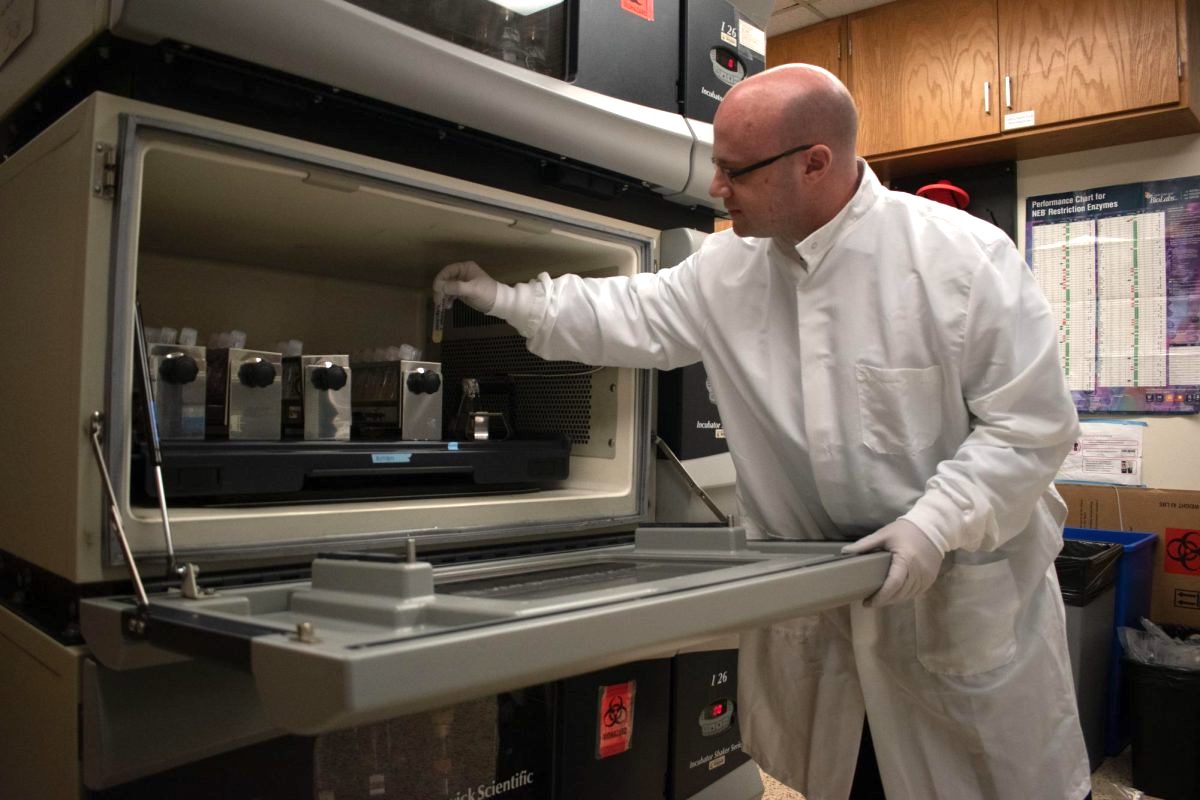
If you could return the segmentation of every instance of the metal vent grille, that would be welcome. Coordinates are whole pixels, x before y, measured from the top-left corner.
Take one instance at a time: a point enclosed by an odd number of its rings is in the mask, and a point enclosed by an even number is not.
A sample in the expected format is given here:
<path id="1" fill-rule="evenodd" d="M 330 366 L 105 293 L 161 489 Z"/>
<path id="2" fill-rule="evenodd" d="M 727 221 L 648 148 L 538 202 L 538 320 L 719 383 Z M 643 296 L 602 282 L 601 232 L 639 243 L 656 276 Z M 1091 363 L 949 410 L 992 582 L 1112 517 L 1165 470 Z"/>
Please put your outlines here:
<path id="1" fill-rule="evenodd" d="M 619 370 L 612 368 L 598 369 L 572 361 L 547 361 L 528 352 L 525 340 L 500 318 L 487 315 L 459 302 L 448 309 L 442 352 L 442 368 L 445 381 L 444 418 L 453 426 L 462 397 L 462 378 L 480 379 L 480 411 L 503 412 L 516 436 L 563 434 L 571 441 L 573 456 L 614 458 L 617 421 L 617 386 Z"/>
<path id="2" fill-rule="evenodd" d="M 504 321 L 498 317 L 487 315 L 470 307 L 464 302 L 456 302 L 450 307 L 446 322 L 448 326 L 456 330 L 460 330 L 484 327 L 496 327 L 505 325 Z"/>
<path id="3" fill-rule="evenodd" d="M 593 441 L 593 387 L 597 375 L 613 372 L 590 373 L 591 367 L 570 361 L 546 361 L 528 352 L 523 338 L 514 334 L 474 338 L 448 337 L 442 346 L 442 370 L 446 379 L 444 412 L 450 420 L 457 414 L 462 396 L 462 379 L 468 377 L 481 379 L 480 407 L 484 410 L 505 412 L 516 434 L 523 436 L 558 433 L 564 433 L 576 448 L 588 445 Z M 478 325 L 496 329 L 495 319 L 473 312 L 480 320 Z M 455 314 L 454 329 L 462 330 L 463 326 Z"/>

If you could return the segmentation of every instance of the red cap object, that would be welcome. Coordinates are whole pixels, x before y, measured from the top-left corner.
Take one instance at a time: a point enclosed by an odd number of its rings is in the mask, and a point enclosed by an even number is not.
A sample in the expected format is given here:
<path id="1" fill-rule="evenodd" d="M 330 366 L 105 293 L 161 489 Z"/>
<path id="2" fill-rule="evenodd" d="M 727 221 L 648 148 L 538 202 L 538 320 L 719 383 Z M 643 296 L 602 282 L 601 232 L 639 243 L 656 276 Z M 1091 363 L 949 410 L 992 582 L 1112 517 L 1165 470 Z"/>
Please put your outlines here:
<path id="1" fill-rule="evenodd" d="M 943 179 L 931 184 L 926 185 L 918 189 L 915 193 L 916 195 L 960 209 L 965 209 L 970 201 L 970 195 L 963 189 L 954 185 L 948 180 Z"/>

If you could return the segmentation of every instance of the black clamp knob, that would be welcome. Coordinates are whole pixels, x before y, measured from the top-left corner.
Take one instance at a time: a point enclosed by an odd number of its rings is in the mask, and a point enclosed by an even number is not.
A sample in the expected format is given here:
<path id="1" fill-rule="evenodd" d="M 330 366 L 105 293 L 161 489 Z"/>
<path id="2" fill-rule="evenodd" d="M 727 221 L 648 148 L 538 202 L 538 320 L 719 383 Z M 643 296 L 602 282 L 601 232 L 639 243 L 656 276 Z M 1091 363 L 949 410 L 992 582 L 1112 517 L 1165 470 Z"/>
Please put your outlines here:
<path id="1" fill-rule="evenodd" d="M 312 370 L 311 379 L 313 386 L 319 390 L 328 391 L 336 391 L 342 389 L 347 383 L 347 372 L 342 366 L 326 362 L 327 366 L 316 367 Z"/>
<path id="2" fill-rule="evenodd" d="M 243 385 L 252 388 L 263 388 L 271 386 L 274 382 L 276 375 L 276 370 L 270 362 L 262 359 L 243 363 L 238 369 L 238 379 Z"/>
<path id="3" fill-rule="evenodd" d="M 407 389 L 414 394 L 433 394 L 439 391 L 441 387 L 441 377 L 439 373 L 431 371 L 410 372 L 406 380 Z"/>
<path id="4" fill-rule="evenodd" d="M 197 378 L 199 371 L 198 364 L 193 357 L 183 354 L 172 354 L 163 359 L 159 367 L 159 374 L 163 381 L 169 384 L 181 385 L 191 383 Z"/>

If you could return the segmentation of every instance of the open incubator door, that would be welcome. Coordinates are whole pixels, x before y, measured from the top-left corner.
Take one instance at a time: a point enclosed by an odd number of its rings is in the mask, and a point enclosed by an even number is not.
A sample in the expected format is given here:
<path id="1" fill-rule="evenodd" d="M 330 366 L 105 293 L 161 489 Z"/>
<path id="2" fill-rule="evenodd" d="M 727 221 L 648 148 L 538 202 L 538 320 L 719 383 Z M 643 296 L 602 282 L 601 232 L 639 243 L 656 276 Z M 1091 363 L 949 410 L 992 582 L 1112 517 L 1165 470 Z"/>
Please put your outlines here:
<path id="1" fill-rule="evenodd" d="M 426 564 L 367 557 L 335 556 L 314 560 L 312 582 L 223 591 L 203 599 L 153 598 L 143 613 L 128 598 L 85 601 L 80 613 L 84 635 L 99 661 L 112 668 L 163 662 L 167 653 L 151 654 L 151 648 L 227 662 L 250 673 L 267 719 L 285 731 L 312 734 L 375 721 L 645 657 L 708 638 L 860 600 L 881 586 L 890 559 L 886 553 L 841 558 L 836 543 L 771 544 L 769 554 L 747 542 L 740 528 L 646 528 L 638 531 L 635 545 L 437 570 Z"/>

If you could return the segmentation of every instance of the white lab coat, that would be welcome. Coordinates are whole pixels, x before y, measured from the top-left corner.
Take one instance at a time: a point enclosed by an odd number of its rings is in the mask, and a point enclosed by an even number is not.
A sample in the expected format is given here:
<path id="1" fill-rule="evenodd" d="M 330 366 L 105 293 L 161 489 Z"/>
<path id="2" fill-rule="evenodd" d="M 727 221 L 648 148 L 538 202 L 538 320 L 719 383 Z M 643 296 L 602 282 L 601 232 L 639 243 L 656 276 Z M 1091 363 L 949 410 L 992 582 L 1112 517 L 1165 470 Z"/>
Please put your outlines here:
<path id="1" fill-rule="evenodd" d="M 1077 434 L 1077 419 L 1058 361 L 1056 323 L 1029 270 L 1002 231 L 954 209 L 883 188 L 865 164 L 859 190 L 838 216 L 796 247 L 804 267 L 785 256 L 774 241 L 715 234 L 686 262 L 654 274 L 601 280 L 547 276 L 500 292 L 493 312 L 511 321 L 540 356 L 598 364 L 668 369 L 702 360 L 711 381 L 735 464 L 740 508 L 751 536 L 857 539 L 903 515 L 944 546 L 949 566 L 929 592 L 910 602 L 874 609 L 858 604 L 742 635 L 739 717 L 747 750 L 772 774 L 815 800 L 845 800 L 850 787 L 866 704 L 884 787 L 895 800 L 1078 799 L 1090 789 L 1065 637 L 1065 615 L 1053 566 L 1066 509 L 1050 482 Z"/>

